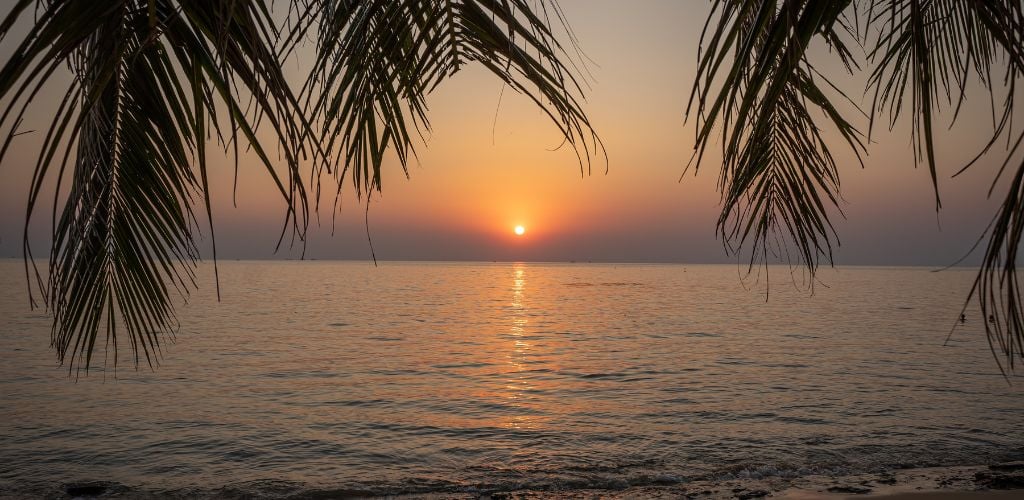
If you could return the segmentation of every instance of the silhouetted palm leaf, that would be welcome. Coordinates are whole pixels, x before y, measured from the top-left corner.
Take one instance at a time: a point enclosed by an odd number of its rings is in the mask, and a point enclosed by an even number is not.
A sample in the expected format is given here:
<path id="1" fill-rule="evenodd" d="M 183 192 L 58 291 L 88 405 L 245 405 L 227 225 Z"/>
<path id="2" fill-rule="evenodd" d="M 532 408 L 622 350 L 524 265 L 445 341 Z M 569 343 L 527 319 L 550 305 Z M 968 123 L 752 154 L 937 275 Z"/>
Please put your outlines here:
<path id="1" fill-rule="evenodd" d="M 55 220 L 47 277 L 36 271 L 38 287 L 54 315 L 52 342 L 61 361 L 88 369 L 102 331 L 116 366 L 119 340 L 128 339 L 136 366 L 143 357 L 152 366 L 157 360 L 162 336 L 174 330 L 173 293 L 188 296 L 197 260 L 195 200 L 201 197 L 212 230 L 205 147 L 211 136 L 238 155 L 241 140 L 261 160 L 289 206 L 285 227 L 302 240 L 310 211 L 306 184 L 299 173 L 300 160 L 311 162 L 315 201 L 319 202 L 319 178 L 324 170 L 336 174 L 339 192 L 349 170 L 358 193 L 380 188 L 382 161 L 387 148 L 395 148 L 404 169 L 414 151 L 412 136 L 427 126 L 426 94 L 468 62 L 478 62 L 515 89 L 531 97 L 552 119 L 588 168 L 592 149 L 601 146 L 580 107 L 580 89 L 564 61 L 570 59 L 553 36 L 549 13 L 562 20 L 557 4 L 547 2 L 468 0 L 306 0 L 288 5 L 287 31 L 280 32 L 267 0 L 182 1 L 178 0 L 17 0 L 0 26 L 0 39 L 6 38 L 17 20 L 34 10 L 35 23 L 0 70 L 0 96 L 8 103 L 0 122 L 11 130 L 0 152 L 2 162 L 34 97 L 66 65 L 74 74 L 44 139 L 30 189 L 28 218 L 38 210 L 47 180 L 68 188 L 63 209 L 56 207 L 61 193 L 53 193 Z M 299 103 L 282 72 L 284 58 L 314 31 L 318 56 Z M 256 135 L 258 125 L 271 130 L 284 161 L 283 176 Z M 25 236 L 26 272 L 35 267 L 27 232 Z"/>
<path id="2" fill-rule="evenodd" d="M 826 2 L 803 0 L 716 0 L 702 40 L 698 72 L 690 105 L 697 118 L 697 149 L 695 157 L 698 166 L 717 125 L 722 130 L 723 168 L 720 184 L 723 195 L 723 213 L 718 224 L 728 249 L 748 243 L 754 259 L 766 259 L 770 241 L 781 240 L 779 255 L 790 260 L 786 239 L 798 247 L 797 260 L 806 264 L 812 276 L 822 256 L 830 259 L 834 238 L 828 208 L 835 207 L 839 183 L 838 171 L 827 144 L 819 133 L 819 121 L 829 122 L 858 156 L 865 150 L 857 130 L 829 101 L 838 96 L 835 87 L 829 97 L 814 82 L 823 78 L 815 69 L 806 49 L 816 40 L 828 45 L 849 71 L 858 67 L 845 45 L 852 40 L 863 45 L 870 65 L 869 90 L 872 96 L 869 129 L 877 116 L 885 114 L 890 128 L 905 110 L 911 112 L 915 161 L 923 159 L 931 171 L 937 208 L 941 206 L 933 134 L 935 115 L 948 106 L 954 123 L 965 100 L 968 82 L 976 78 L 1000 105 L 991 140 L 979 157 L 1002 138 L 1010 139 L 1006 162 L 993 182 L 992 188 L 1019 154 L 1024 135 L 1011 131 L 1015 86 L 1024 71 L 1024 17 L 1020 0 L 873 0 Z M 1016 356 L 1024 357 L 1024 313 L 1015 266 L 1019 244 L 1024 232 L 1024 166 L 1022 162 L 1010 178 L 1008 193 L 987 232 L 988 244 L 979 274 L 967 300 L 977 296 L 983 316 L 994 319 L 985 325 L 993 348 L 1003 353 L 1011 370 Z"/>
<path id="3" fill-rule="evenodd" d="M 839 181 L 836 163 L 813 115 L 819 111 L 858 153 L 863 147 L 857 130 L 841 116 L 818 83 L 819 79 L 834 88 L 808 61 L 807 50 L 815 36 L 823 36 L 845 62 L 851 59 L 839 33 L 840 15 L 848 2 L 805 2 L 717 1 L 703 37 L 697 77 L 688 112 L 697 115 L 697 147 L 694 164 L 699 167 L 717 124 L 722 126 L 723 162 L 719 186 L 723 194 L 723 211 L 717 226 L 729 250 L 736 251 L 749 241 L 752 266 L 770 254 L 790 255 L 789 246 L 796 246 L 795 259 L 807 265 L 813 273 L 822 256 L 830 260 L 835 235 L 827 211 L 837 203 Z M 779 234 L 790 239 L 773 240 Z"/>
<path id="4" fill-rule="evenodd" d="M 597 151 L 600 144 L 578 102 L 580 87 L 563 59 L 569 58 L 550 29 L 549 10 L 561 17 L 557 4 L 547 2 L 471 0 L 366 0 L 357 2 L 342 0 L 308 0 L 307 17 L 319 20 L 318 55 L 304 93 L 311 109 L 311 120 L 319 124 L 321 143 L 329 155 L 325 168 L 337 175 L 339 188 L 349 171 L 357 193 L 381 188 L 381 167 L 386 149 L 393 147 L 404 170 L 415 152 L 414 137 L 429 128 L 426 99 L 428 93 L 466 64 L 478 62 L 514 89 L 530 97 L 548 115 L 580 157 L 581 167 L 590 165 L 591 146 Z"/>
<path id="5" fill-rule="evenodd" d="M 1021 239 L 1024 235 L 1024 161 L 1020 157 L 1024 131 L 1013 132 L 1011 128 L 1016 84 L 1024 75 L 1024 12 L 1020 3 L 1012 1 L 970 2 L 971 22 L 969 26 L 972 40 L 982 39 L 984 43 L 974 42 L 985 50 L 975 57 L 975 72 L 992 95 L 993 102 L 1001 102 L 1003 107 L 1000 114 L 993 108 L 994 116 L 998 116 L 992 138 L 978 157 L 986 154 L 994 144 L 1005 137 L 1010 145 L 1006 158 L 993 181 L 990 196 L 997 188 L 997 182 L 1011 172 L 1005 196 L 987 231 L 988 239 L 980 270 L 967 301 L 976 296 L 983 316 L 991 318 L 986 324 L 986 332 L 994 353 L 999 352 L 1005 357 L 1005 364 L 1000 363 L 1002 368 L 1014 369 L 1017 357 L 1024 358 L 1024 313 L 1016 267 Z M 1006 63 L 1000 76 L 997 64 L 1000 60 Z M 996 95 L 1001 87 L 1002 95 Z"/>
<path id="6" fill-rule="evenodd" d="M 210 215 L 205 146 L 211 133 L 225 144 L 237 144 L 240 135 L 260 158 L 292 208 L 290 218 L 300 232 L 305 224 L 303 185 L 298 181 L 298 158 L 304 133 L 294 116 L 297 104 L 283 77 L 274 44 L 277 38 L 269 11 L 259 2 L 55 1 L 38 3 L 37 21 L 0 72 L 0 95 L 10 99 L 2 120 L 17 125 L 33 97 L 61 66 L 69 66 L 75 75 L 44 139 L 31 187 L 28 217 L 38 209 L 46 178 L 70 179 L 67 199 L 54 224 L 47 279 L 39 284 L 54 315 L 52 342 L 62 362 L 89 367 L 101 330 L 116 360 L 119 340 L 128 339 L 136 365 L 143 356 L 151 366 L 157 359 L 161 336 L 173 330 L 173 292 L 185 295 L 193 285 L 196 258 L 194 199 L 201 196 Z M 270 125 L 281 143 L 288 175 L 282 180 L 254 133 L 257 118 Z M 34 2 L 20 1 L 4 20 L 2 36 Z M 0 156 L 12 145 L 13 129 Z M 25 237 L 26 256 L 33 255 Z"/>

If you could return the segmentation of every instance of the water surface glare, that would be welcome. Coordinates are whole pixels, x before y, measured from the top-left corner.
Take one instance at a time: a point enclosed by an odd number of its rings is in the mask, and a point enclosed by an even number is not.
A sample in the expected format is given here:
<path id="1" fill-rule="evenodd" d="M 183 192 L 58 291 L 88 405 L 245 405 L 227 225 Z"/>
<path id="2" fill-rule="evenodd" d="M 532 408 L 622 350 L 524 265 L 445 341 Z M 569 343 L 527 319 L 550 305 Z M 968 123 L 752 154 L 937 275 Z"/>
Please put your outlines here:
<path id="1" fill-rule="evenodd" d="M 942 346 L 973 277 L 973 270 L 932 271 L 912 268 L 847 268 L 824 272 L 813 296 L 790 286 L 788 270 L 774 269 L 767 304 L 763 284 L 744 290 L 735 266 L 419 263 L 221 262 L 222 301 L 218 303 L 205 267 L 203 286 L 179 312 L 182 327 L 157 370 L 133 370 L 123 354 L 118 371 L 97 369 L 74 383 L 48 350 L 49 320 L 42 310 L 29 311 L 21 261 L 0 261 L 0 397 L 0 486 L 28 490 L 69 481 L 108 480 L 146 489 L 271 491 L 277 487 L 385 492 L 472 491 L 498 488 L 617 487 L 697 479 L 872 472 L 900 467 L 981 464 L 1024 457 L 1024 383 L 1008 384 L 993 361 L 980 318 L 972 317 Z"/>

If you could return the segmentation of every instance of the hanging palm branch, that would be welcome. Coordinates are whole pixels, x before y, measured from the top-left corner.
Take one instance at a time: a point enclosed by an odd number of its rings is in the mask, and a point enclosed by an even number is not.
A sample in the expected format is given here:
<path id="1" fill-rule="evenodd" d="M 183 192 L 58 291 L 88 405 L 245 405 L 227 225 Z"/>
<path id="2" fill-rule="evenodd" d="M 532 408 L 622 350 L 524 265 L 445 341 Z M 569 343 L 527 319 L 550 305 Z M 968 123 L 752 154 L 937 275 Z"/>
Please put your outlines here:
<path id="1" fill-rule="evenodd" d="M 6 102 L 0 122 L 9 132 L 0 152 L 0 163 L 20 133 L 18 127 L 40 89 L 57 83 L 60 69 L 70 67 L 73 77 L 45 135 L 30 189 L 25 238 L 26 273 L 36 275 L 36 287 L 53 313 L 52 343 L 62 364 L 89 369 L 101 335 L 116 367 L 119 343 L 128 343 L 135 365 L 158 363 L 162 338 L 175 330 L 173 302 L 195 287 L 195 267 L 198 260 L 196 206 L 202 206 L 213 234 L 205 148 L 211 137 L 237 157 L 240 146 L 253 150 L 289 205 L 284 229 L 302 241 L 311 214 L 306 190 L 312 185 L 317 204 L 322 171 L 336 175 L 339 193 L 348 171 L 358 193 L 379 189 L 384 153 L 392 147 L 405 169 L 413 150 L 413 136 L 428 128 L 426 94 L 467 63 L 480 63 L 511 87 L 529 96 L 548 114 L 577 153 L 582 170 L 600 144 L 581 108 L 581 89 L 551 28 L 565 22 L 554 2 L 463 0 L 306 0 L 289 5 L 282 29 L 267 0 L 17 0 L 0 25 L 0 41 L 8 37 L 17 20 L 34 13 L 34 23 L 0 71 L 0 100 Z M 46 273 L 36 268 L 27 232 L 49 185 L 56 185 L 52 241 Z M 313 32 L 318 56 L 305 88 L 294 94 L 281 71 L 284 59 Z M 300 161 L 314 165 L 308 185 L 300 175 Z M 278 144 L 265 144 L 256 137 L 260 125 Z M 283 169 L 267 153 L 272 145 L 283 155 Z"/>
<path id="2" fill-rule="evenodd" d="M 723 156 L 719 187 L 723 194 L 723 210 L 717 226 L 729 252 L 749 246 L 751 267 L 773 255 L 790 257 L 806 265 L 813 274 L 823 257 L 830 262 L 836 237 L 828 212 L 837 206 L 839 179 L 836 163 L 814 115 L 822 115 L 858 154 L 864 148 L 859 133 L 830 102 L 826 89 L 836 88 L 811 65 L 807 52 L 813 39 L 821 35 L 850 69 L 853 61 L 839 31 L 847 28 L 840 14 L 850 2 L 785 1 L 780 3 L 764 1 L 717 1 L 703 36 L 697 76 L 687 114 L 697 115 L 697 138 L 694 165 L 698 169 L 718 125 L 722 131 Z"/>
<path id="3" fill-rule="evenodd" d="M 89 369 L 101 331 L 116 366 L 120 341 L 129 343 L 136 367 L 143 358 L 151 366 L 158 361 L 162 336 L 174 331 L 173 300 L 195 287 L 194 270 L 198 258 L 194 201 L 201 198 L 212 229 L 205 146 L 210 136 L 237 149 L 240 139 L 260 158 L 287 202 L 293 228 L 300 233 L 305 229 L 307 210 L 298 168 L 305 132 L 296 118 L 297 101 L 286 84 L 274 43 L 278 36 L 268 10 L 261 2 L 81 1 L 20 1 L 5 18 L 0 33 L 5 38 L 18 18 L 35 3 L 36 21 L 0 72 L 0 95 L 8 99 L 0 124 L 12 130 L 0 152 L 0 161 L 13 143 L 16 128 L 37 93 L 65 66 L 74 74 L 42 143 L 30 190 L 25 239 L 26 267 L 35 270 L 39 287 L 53 315 L 52 343 L 62 364 Z M 53 193 L 54 223 L 46 279 L 36 270 L 27 233 L 30 220 L 42 202 L 47 179 L 59 189 L 68 184 L 63 209 L 56 207 L 60 196 Z M 282 179 L 256 135 L 257 121 L 276 134 L 287 174 Z"/>
<path id="4" fill-rule="evenodd" d="M 868 127 L 870 132 L 879 116 L 886 117 L 890 130 L 904 112 L 911 114 L 915 162 L 924 161 L 931 172 L 937 207 L 941 207 L 933 131 L 936 114 L 951 109 L 954 123 L 965 101 L 968 82 L 976 79 L 1003 108 L 993 109 L 995 120 L 992 137 L 979 158 L 1004 138 L 1008 141 L 1006 160 L 993 182 L 993 191 L 1006 173 L 1010 179 L 1005 199 L 986 232 L 988 243 L 979 274 L 964 307 L 976 296 L 983 316 L 996 320 L 985 324 L 991 346 L 1002 355 L 1011 371 L 1016 357 L 1024 358 L 1024 310 L 1016 273 L 1017 250 L 1024 232 L 1024 162 L 1007 174 L 1019 157 L 1024 135 L 1011 129 L 1015 88 L 1024 71 L 1024 17 L 1020 0 L 869 0 L 830 2 L 803 0 L 715 0 L 702 40 L 690 111 L 697 117 L 696 165 L 700 163 L 717 126 L 722 133 L 723 168 L 720 181 L 724 207 L 718 226 L 728 249 L 750 248 L 754 262 L 764 262 L 770 253 L 793 261 L 788 245 L 798 248 L 794 259 L 805 264 L 812 277 L 822 257 L 831 262 L 832 246 L 836 241 L 829 213 L 840 213 L 836 204 L 839 182 L 837 167 L 818 128 L 828 123 L 859 157 L 865 150 L 859 131 L 829 101 L 847 97 L 830 84 L 820 87 L 814 81 L 827 81 L 815 70 L 806 48 L 816 42 L 831 49 L 828 54 L 841 60 L 849 72 L 859 68 L 846 44 L 861 44 L 869 63 L 868 90 L 872 98 Z"/>
<path id="5" fill-rule="evenodd" d="M 556 2 L 468 0 L 309 0 L 306 17 L 318 20 L 317 57 L 303 93 L 327 155 L 321 167 L 337 177 L 339 189 L 349 173 L 357 194 L 381 189 L 381 169 L 385 151 L 393 147 L 404 171 L 415 152 L 415 144 L 429 128 L 426 95 L 465 65 L 479 63 L 513 89 L 530 97 L 550 118 L 579 156 L 581 169 L 590 166 L 592 153 L 601 148 L 578 100 L 583 91 L 568 63 L 572 60 L 554 36 L 550 15 L 563 19 Z"/>

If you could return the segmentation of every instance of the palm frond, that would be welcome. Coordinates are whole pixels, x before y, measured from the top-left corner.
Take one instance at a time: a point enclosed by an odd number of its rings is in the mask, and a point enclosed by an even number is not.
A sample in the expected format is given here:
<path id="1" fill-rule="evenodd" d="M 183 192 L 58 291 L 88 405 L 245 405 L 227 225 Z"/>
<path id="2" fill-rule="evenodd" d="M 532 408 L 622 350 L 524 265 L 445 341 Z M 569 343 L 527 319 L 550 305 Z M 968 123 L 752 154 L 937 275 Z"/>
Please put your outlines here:
<path id="1" fill-rule="evenodd" d="M 981 266 L 964 307 L 968 307 L 972 298 L 977 298 L 983 318 L 990 318 L 985 324 L 986 335 L 1002 370 L 1014 371 L 1018 358 L 1024 362 L 1024 310 L 1019 278 L 1016 267 L 1020 250 L 1021 239 L 1024 235 L 1024 161 L 1020 162 L 1009 184 L 1007 192 L 988 230 L 989 236 Z M 1024 141 L 1024 132 L 1017 137 L 1006 163 L 1018 153 Z M 1000 361 L 1000 354 L 1005 361 Z"/>
<path id="2" fill-rule="evenodd" d="M 569 57 L 556 38 L 546 13 L 559 7 L 552 2 L 469 0 L 369 0 L 357 2 L 338 0 L 308 0 L 310 15 L 319 19 L 318 56 L 303 92 L 313 121 L 319 125 L 321 142 L 329 153 L 318 167 L 336 175 L 339 191 L 348 174 L 358 194 L 381 189 L 381 170 L 385 150 L 393 147 L 404 170 L 415 155 L 415 145 L 429 128 L 426 95 L 466 64 L 478 62 L 512 88 L 530 97 L 550 118 L 579 156 L 581 169 L 590 167 L 592 152 L 604 152 L 580 104 L 581 89 L 574 72 L 564 61 Z"/>
<path id="3" fill-rule="evenodd" d="M 828 211 L 836 209 L 839 181 L 836 163 L 824 138 L 815 115 L 823 116 L 858 155 L 863 149 L 859 133 L 830 102 L 818 80 L 824 81 L 828 88 L 836 88 L 808 61 L 807 52 L 813 40 L 821 37 L 848 66 L 854 63 L 839 31 L 841 14 L 848 2 L 823 2 L 793 1 L 777 2 L 716 0 L 702 38 L 697 77 L 686 116 L 696 115 L 697 137 L 694 165 L 699 168 L 717 126 L 721 128 L 723 164 L 718 185 L 723 194 L 723 209 L 717 225 L 728 251 L 738 251 L 747 245 L 751 252 L 750 266 L 766 260 L 770 254 L 793 257 L 814 272 L 823 257 L 831 262 L 833 245 L 837 242 Z M 795 257 L 788 249 L 795 246 Z"/>
<path id="4" fill-rule="evenodd" d="M 66 66 L 74 75 L 46 132 L 30 186 L 25 239 L 26 273 L 37 276 L 36 286 L 54 315 L 52 342 L 62 363 L 89 368 L 102 332 L 116 367 L 119 345 L 128 342 L 137 367 L 144 358 L 151 366 L 158 361 L 162 338 L 175 330 L 174 294 L 186 297 L 195 284 L 198 221 L 195 212 L 201 205 L 213 235 L 206 146 L 211 137 L 238 156 L 240 146 L 253 151 L 289 206 L 279 245 L 290 227 L 294 239 L 303 240 L 311 209 L 299 164 L 311 163 L 318 204 L 320 174 L 325 170 L 337 176 L 339 189 L 349 171 L 358 193 L 379 190 L 384 153 L 393 147 L 404 169 L 415 153 L 413 136 L 428 129 L 426 95 L 467 63 L 479 62 L 511 87 L 530 96 L 555 123 L 579 157 L 581 169 L 589 166 L 593 152 L 603 150 L 581 107 L 582 91 L 551 27 L 550 13 L 565 22 L 555 2 L 471 0 L 306 0 L 288 5 L 288 17 L 280 27 L 267 1 L 97 0 L 93 1 L 17 0 L 0 24 L 0 41 L 34 5 L 35 22 L 0 70 L 0 97 L 5 103 L 0 122 L 9 132 L 0 152 L 0 162 L 16 141 L 19 125 L 37 95 Z M 58 186 L 52 194 L 54 219 L 47 278 L 37 269 L 27 231 L 51 185 Z M 316 64 L 302 92 L 293 93 L 282 71 L 283 61 L 314 31 L 318 46 Z M 259 126 L 271 131 L 284 164 L 280 171 L 257 133 Z"/>
<path id="5" fill-rule="evenodd" d="M 951 109 L 954 124 L 965 101 L 968 83 L 974 79 L 988 94 L 991 103 L 1001 102 L 1002 110 L 994 109 L 992 138 L 975 160 L 960 170 L 967 169 L 1004 137 L 1011 138 L 1005 161 L 993 180 L 992 190 L 996 189 L 1018 152 L 1022 138 L 1011 131 L 1016 83 L 1024 73 L 1024 18 L 1019 1 L 966 2 L 950 0 L 872 0 L 869 9 L 869 24 L 878 28 L 869 57 L 876 66 L 869 77 L 869 86 L 874 92 L 873 117 L 886 112 L 891 128 L 903 110 L 909 93 L 915 161 L 924 156 L 931 172 L 937 207 L 941 207 L 934 149 L 933 121 L 945 107 Z M 1024 315 L 1016 270 L 1018 247 L 1024 232 L 1024 205 L 1022 201 L 1022 183 L 1024 168 L 1022 163 L 1009 178 L 1006 194 L 987 231 L 987 245 L 977 277 L 965 302 L 965 309 L 976 297 L 981 311 L 990 345 L 1003 357 L 1000 367 L 1013 371 L 1016 357 L 1024 357 Z"/>
<path id="6" fill-rule="evenodd" d="M 967 85 L 972 73 L 987 85 L 991 84 L 991 71 L 998 46 L 994 33 L 981 21 L 972 3 L 955 0 L 872 0 L 868 9 L 868 26 L 878 28 L 868 57 L 875 66 L 869 78 L 869 89 L 874 93 L 872 118 L 885 112 L 891 129 L 904 110 L 905 100 L 909 94 L 912 119 L 911 137 L 914 145 L 915 163 L 923 160 L 929 168 L 936 199 L 936 208 L 941 208 L 935 152 L 934 127 L 935 116 L 943 110 L 943 103 L 954 110 L 954 122 L 965 99 Z"/>
<path id="7" fill-rule="evenodd" d="M 304 190 L 298 179 L 299 155 L 307 133 L 294 117 L 298 105 L 282 74 L 274 45 L 277 37 L 267 8 L 260 2 L 95 1 L 91 2 L 37 2 L 37 20 L 0 72 L 0 96 L 9 98 L 0 125 L 12 128 L 0 156 L 9 150 L 18 124 L 34 98 L 60 67 L 70 67 L 74 76 L 43 140 L 30 190 L 26 226 L 37 211 L 47 180 L 55 178 L 58 191 L 67 177 L 70 185 L 63 208 L 58 210 L 59 193 L 53 193 L 54 219 L 47 279 L 38 282 L 53 316 L 52 344 L 67 367 L 90 367 L 101 332 L 106 332 L 107 353 L 113 353 L 116 367 L 119 341 L 128 340 L 136 367 L 143 358 L 151 366 L 158 361 L 162 337 L 174 331 L 174 295 L 186 296 L 194 285 L 196 259 L 194 199 L 201 196 L 211 225 L 205 145 L 211 134 L 228 146 L 243 138 L 261 159 L 290 206 L 290 217 L 299 232 L 305 226 Z M 281 179 L 255 133 L 258 120 L 272 127 L 286 159 L 287 179 Z M 1 36 L 33 2 L 22 1 L 6 16 Z M 25 240 L 26 266 L 35 267 L 27 232 Z M 217 115 L 226 109 L 227 120 Z"/>
<path id="8" fill-rule="evenodd" d="M 979 271 L 964 306 L 969 307 L 972 299 L 977 299 L 982 316 L 990 319 L 985 325 L 986 335 L 1001 368 L 1013 372 L 1018 361 L 1024 361 L 1024 298 L 1021 294 L 1017 265 L 1021 241 L 1024 236 L 1024 160 L 1020 159 L 1024 143 L 1024 132 L 1011 130 L 1017 84 L 1024 75 L 1024 6 L 1014 1 L 969 2 L 974 31 L 983 31 L 988 42 L 988 52 L 977 58 L 976 72 L 989 93 L 994 95 L 1001 86 L 1003 95 L 1001 113 L 993 108 L 994 122 L 992 138 L 975 159 L 960 171 L 966 170 L 982 156 L 990 153 L 993 145 L 1003 137 L 1007 138 L 1006 158 L 993 179 L 990 195 L 999 187 L 999 181 L 1012 171 L 1003 200 L 984 235 L 988 240 Z M 998 61 L 1006 61 L 1001 82 L 992 78 L 993 71 L 998 71 Z M 1016 169 L 1009 170 L 1016 163 Z"/>
<path id="9" fill-rule="evenodd" d="M 1002 355 L 1001 365 L 1013 369 L 1016 358 L 1024 358 L 1024 308 L 1015 267 L 1024 227 L 1024 163 L 1018 164 L 1024 135 L 1011 129 L 1017 83 L 1024 73 L 1024 6 L 1017 0 L 970 1 L 948 0 L 867 0 L 839 2 L 748 0 L 715 0 L 698 55 L 698 71 L 688 112 L 697 116 L 697 143 L 694 161 L 699 166 L 717 126 L 721 129 L 723 164 L 719 187 L 723 194 L 723 210 L 718 226 L 727 248 L 748 246 L 754 259 L 767 257 L 769 242 L 780 241 L 775 252 L 805 264 L 813 277 L 820 257 L 830 258 L 835 235 L 829 220 L 829 209 L 835 208 L 839 184 L 837 166 L 819 130 L 819 121 L 828 121 L 858 156 L 865 150 L 856 128 L 842 117 L 822 88 L 835 88 L 816 71 L 805 50 L 814 39 L 822 40 L 851 72 L 858 66 L 844 45 L 851 36 L 865 48 L 869 65 L 868 90 L 872 96 L 868 135 L 879 117 L 885 117 L 890 129 L 905 112 L 911 114 L 914 160 L 929 165 L 937 208 L 941 207 L 934 133 L 935 118 L 944 110 L 952 111 L 951 122 L 956 122 L 972 81 L 980 82 L 994 108 L 992 138 L 966 170 L 1004 138 L 1008 143 L 1006 159 L 993 180 L 991 193 L 1008 183 L 1001 206 L 980 241 L 988 241 L 979 272 L 964 307 L 977 298 L 982 313 L 993 352 Z M 785 250 L 790 243 L 798 249 L 795 257 Z M 814 80 L 827 82 L 820 88 Z"/>

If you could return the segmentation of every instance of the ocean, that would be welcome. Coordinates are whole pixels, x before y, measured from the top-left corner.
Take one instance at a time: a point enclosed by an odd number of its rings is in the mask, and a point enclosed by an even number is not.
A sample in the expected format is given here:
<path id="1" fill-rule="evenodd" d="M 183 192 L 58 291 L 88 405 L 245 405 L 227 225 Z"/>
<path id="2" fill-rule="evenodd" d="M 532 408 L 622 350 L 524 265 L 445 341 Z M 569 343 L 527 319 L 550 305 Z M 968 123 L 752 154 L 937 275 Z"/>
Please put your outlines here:
<path id="1" fill-rule="evenodd" d="M 382 263 L 310 261 L 219 262 L 221 301 L 217 300 L 210 264 L 200 269 L 201 289 L 177 309 L 181 330 L 165 343 L 160 366 L 133 368 L 125 351 L 116 370 L 100 356 L 87 376 L 59 367 L 49 346 L 50 320 L 45 310 L 30 310 L 22 262 L 0 260 L 0 492 L 30 495 L 59 492 L 69 484 L 101 482 L 120 491 L 202 496 L 325 496 L 405 494 L 473 494 L 499 491 L 605 489 L 766 478 L 835 477 L 917 468 L 987 464 L 1024 459 L 1024 393 L 1020 377 L 1001 375 L 984 335 L 983 319 L 971 308 L 963 325 L 956 321 L 975 272 L 969 269 L 843 267 L 822 270 L 811 293 L 800 273 L 779 266 L 757 280 L 742 280 L 742 266 L 718 265 L 485 263 Z"/>

